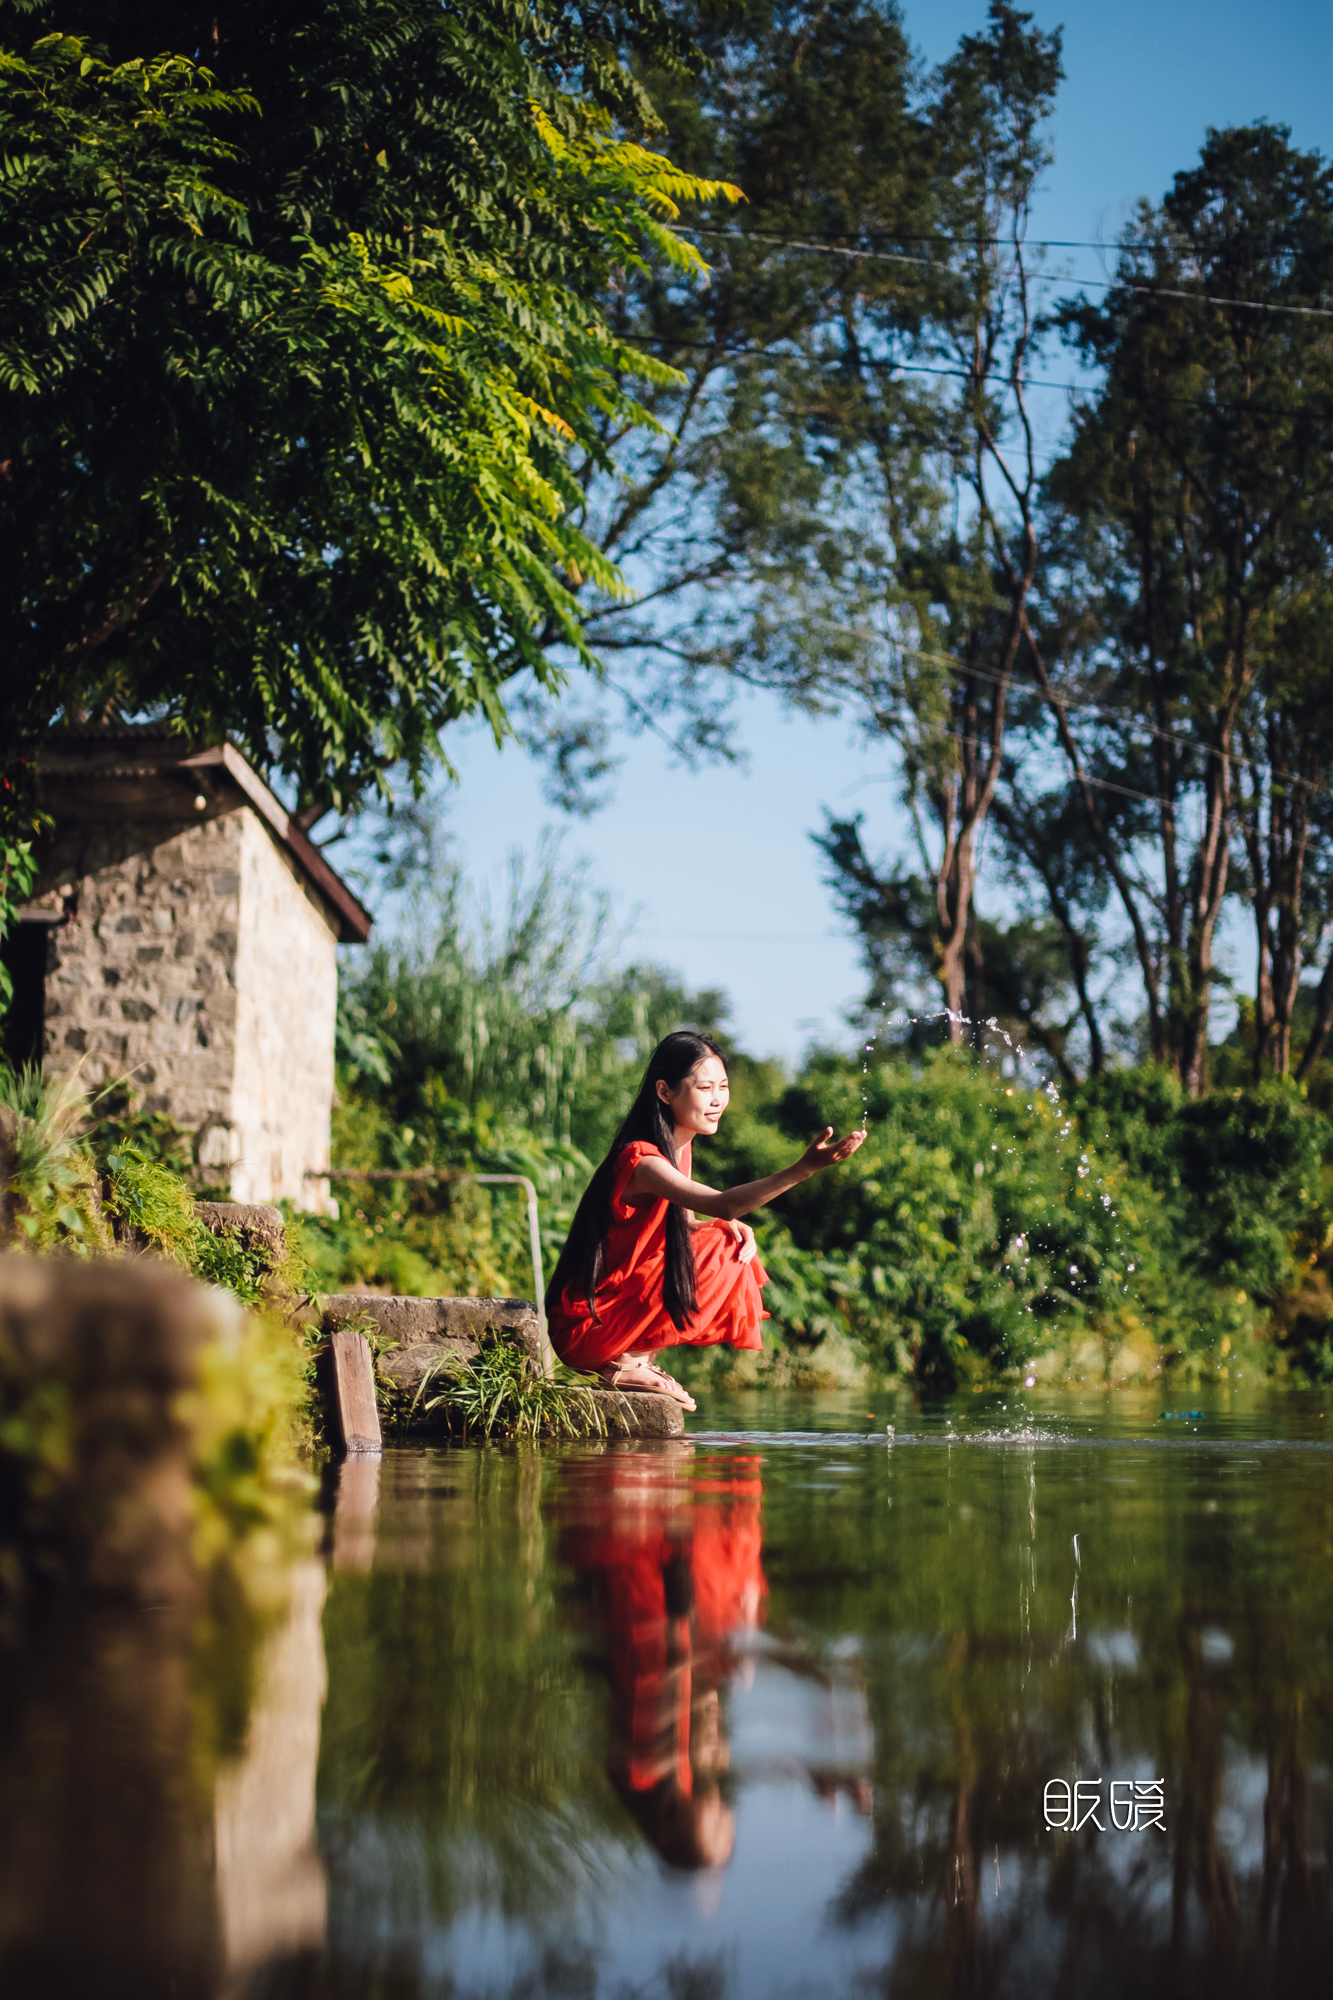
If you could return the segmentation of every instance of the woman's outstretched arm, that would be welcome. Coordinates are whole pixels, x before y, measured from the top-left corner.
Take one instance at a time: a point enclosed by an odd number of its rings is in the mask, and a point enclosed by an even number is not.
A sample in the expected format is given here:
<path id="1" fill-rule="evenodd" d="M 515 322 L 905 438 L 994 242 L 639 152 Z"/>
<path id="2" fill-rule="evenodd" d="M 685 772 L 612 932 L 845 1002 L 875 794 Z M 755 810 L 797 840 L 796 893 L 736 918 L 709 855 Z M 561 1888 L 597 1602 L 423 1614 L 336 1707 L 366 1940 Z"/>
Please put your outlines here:
<path id="1" fill-rule="evenodd" d="M 866 1134 L 862 1130 L 834 1140 L 832 1127 L 827 1127 L 794 1165 L 773 1175 L 723 1191 L 713 1190 L 680 1174 L 663 1156 L 648 1156 L 639 1162 L 626 1188 L 626 1199 L 667 1199 L 697 1213 L 732 1221 L 767 1203 L 826 1168 L 843 1163 L 858 1149 Z"/>

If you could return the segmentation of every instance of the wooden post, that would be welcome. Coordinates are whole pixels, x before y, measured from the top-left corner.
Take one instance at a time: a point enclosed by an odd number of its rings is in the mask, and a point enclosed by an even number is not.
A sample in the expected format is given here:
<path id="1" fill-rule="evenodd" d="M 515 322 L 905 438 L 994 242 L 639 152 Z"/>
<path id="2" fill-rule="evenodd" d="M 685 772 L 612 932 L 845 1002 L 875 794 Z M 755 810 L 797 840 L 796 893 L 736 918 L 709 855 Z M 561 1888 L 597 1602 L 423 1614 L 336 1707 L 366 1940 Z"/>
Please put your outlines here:
<path id="1" fill-rule="evenodd" d="M 332 1566 L 336 1570 L 366 1571 L 371 1568 L 375 1548 L 379 1482 L 381 1465 L 378 1455 L 363 1452 L 347 1459 L 339 1469 L 333 1520 Z"/>
<path id="2" fill-rule="evenodd" d="M 349 1454 L 378 1453 L 382 1450 L 382 1437 L 376 1400 L 371 1351 L 366 1337 L 354 1331 L 344 1330 L 333 1333 L 330 1340 L 334 1386 L 334 1403 L 345 1449 Z"/>

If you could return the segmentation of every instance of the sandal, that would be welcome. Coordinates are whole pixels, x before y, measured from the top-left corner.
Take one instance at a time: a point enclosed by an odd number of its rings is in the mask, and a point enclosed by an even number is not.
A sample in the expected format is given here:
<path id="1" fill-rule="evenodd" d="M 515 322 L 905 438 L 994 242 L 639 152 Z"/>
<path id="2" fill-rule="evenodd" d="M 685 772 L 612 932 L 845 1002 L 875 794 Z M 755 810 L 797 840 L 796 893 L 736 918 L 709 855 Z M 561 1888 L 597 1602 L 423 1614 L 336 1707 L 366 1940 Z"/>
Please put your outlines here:
<path id="1" fill-rule="evenodd" d="M 605 1388 L 661 1394 L 678 1403 L 688 1411 L 697 1410 L 697 1404 L 681 1384 L 651 1361 L 641 1356 L 625 1356 L 621 1361 L 609 1364 L 598 1370 L 598 1379 Z M 646 1381 L 642 1378 L 645 1374 L 652 1379 Z"/>

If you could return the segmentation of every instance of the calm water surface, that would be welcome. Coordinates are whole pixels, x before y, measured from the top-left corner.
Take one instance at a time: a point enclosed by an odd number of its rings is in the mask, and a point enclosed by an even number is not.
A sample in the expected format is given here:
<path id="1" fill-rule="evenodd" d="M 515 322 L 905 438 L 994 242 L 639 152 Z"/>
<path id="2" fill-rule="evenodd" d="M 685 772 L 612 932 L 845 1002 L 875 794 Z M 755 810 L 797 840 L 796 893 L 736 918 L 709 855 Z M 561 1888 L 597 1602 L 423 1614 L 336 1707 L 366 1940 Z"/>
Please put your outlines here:
<path id="1" fill-rule="evenodd" d="M 733 2000 L 822 1995 L 1326 1994 L 1333 1985 L 1329 1861 L 1333 1824 L 1333 1406 L 1323 1397 L 1200 1398 L 969 1397 L 935 1405 L 829 1397 L 710 1399 L 679 1443 L 527 1449 L 402 1449 L 329 1481 L 324 1557 L 301 1571 L 288 1618 L 266 1641 L 216 1778 L 202 1754 L 188 1652 L 143 1618 L 49 1632 L 7 1660 L 0 1758 L 0 1980 L 6 1992 L 203 1995 Z"/>

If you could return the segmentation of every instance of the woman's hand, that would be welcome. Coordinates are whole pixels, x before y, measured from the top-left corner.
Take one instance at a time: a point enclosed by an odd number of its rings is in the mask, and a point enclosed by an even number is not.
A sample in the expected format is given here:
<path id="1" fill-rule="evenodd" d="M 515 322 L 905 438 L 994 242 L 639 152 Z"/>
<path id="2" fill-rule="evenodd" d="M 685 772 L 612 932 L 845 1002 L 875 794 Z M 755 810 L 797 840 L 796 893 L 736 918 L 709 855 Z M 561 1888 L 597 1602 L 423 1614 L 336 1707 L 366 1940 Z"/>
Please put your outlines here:
<path id="1" fill-rule="evenodd" d="M 733 1233 L 740 1246 L 736 1260 L 742 1265 L 751 1261 L 757 1254 L 756 1238 L 753 1229 L 748 1225 L 735 1220 L 730 1220 L 723 1225 Z"/>
<path id="2" fill-rule="evenodd" d="M 842 1164 L 861 1146 L 867 1134 L 864 1129 L 854 1131 L 840 1139 L 835 1139 L 831 1125 L 808 1146 L 799 1164 L 803 1171 L 811 1175 L 827 1168 Z"/>

